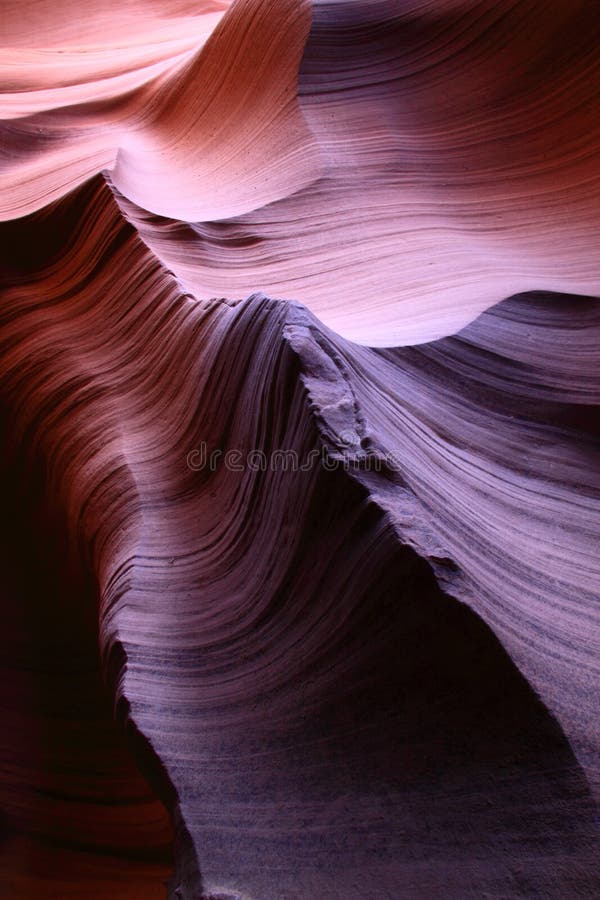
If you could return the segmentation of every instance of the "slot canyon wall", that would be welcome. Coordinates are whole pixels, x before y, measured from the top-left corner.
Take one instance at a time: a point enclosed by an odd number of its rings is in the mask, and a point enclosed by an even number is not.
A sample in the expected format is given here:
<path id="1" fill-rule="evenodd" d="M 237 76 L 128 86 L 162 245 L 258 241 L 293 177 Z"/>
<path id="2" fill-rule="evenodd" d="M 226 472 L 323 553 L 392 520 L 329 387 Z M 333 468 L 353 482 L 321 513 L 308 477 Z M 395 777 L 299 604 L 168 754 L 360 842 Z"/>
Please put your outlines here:
<path id="1" fill-rule="evenodd" d="M 0 644 L 0 897 L 10 900 L 410 900 L 414 898 L 595 898 L 600 895 L 600 264 L 598 256 L 600 195 L 600 17 L 594 0 L 196 0 L 4 1 L 2 6 L 0 232 L 0 477 L 3 495 Z"/>

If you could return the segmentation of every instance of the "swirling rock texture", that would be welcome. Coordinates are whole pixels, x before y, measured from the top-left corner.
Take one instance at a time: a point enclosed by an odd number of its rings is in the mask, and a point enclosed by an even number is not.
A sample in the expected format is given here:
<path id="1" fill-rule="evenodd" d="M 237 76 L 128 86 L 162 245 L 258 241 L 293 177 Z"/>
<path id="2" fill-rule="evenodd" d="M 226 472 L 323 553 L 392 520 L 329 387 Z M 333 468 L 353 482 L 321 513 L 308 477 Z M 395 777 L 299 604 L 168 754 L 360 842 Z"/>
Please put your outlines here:
<path id="1" fill-rule="evenodd" d="M 598 264 L 598 19 L 596 3 L 445 0 L 233 0 L 94 0 L 84 12 L 69 0 L 6 0 L 3 11 L 0 361 L 2 528 L 0 897 L 12 898 L 184 898 L 188 900 L 402 900 L 415 897 L 598 897 L 598 799 L 600 795 L 599 444 L 600 268 Z"/>

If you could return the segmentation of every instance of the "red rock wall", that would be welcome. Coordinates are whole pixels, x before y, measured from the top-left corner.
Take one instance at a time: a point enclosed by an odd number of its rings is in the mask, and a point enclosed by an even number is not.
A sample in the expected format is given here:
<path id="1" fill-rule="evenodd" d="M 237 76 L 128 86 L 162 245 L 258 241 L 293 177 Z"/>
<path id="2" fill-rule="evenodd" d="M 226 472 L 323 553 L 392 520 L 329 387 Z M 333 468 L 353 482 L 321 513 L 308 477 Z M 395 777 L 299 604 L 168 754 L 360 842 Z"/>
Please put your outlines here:
<path id="1" fill-rule="evenodd" d="M 249 898 L 253 900 L 402 900 L 417 897 L 595 897 L 598 893 L 599 680 L 598 676 L 599 396 L 598 204 L 596 12 L 594 3 L 332 2 L 132 3 L 95 3 L 84 16 L 70 2 L 6 4 L 4 58 L 0 337 L 1 480 L 3 489 L 0 794 L 0 896 L 10 898 Z"/>

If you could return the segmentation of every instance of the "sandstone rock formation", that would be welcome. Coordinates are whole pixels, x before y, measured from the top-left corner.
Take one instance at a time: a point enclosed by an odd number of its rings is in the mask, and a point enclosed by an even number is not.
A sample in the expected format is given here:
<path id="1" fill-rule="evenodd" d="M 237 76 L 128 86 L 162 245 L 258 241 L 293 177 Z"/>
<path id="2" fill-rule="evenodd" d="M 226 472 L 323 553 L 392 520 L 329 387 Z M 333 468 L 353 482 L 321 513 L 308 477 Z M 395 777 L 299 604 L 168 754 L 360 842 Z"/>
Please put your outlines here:
<path id="1" fill-rule="evenodd" d="M 600 324 L 598 226 L 597 14 L 593 2 L 517 3 L 265 0 L 94 2 L 83 17 L 69 1 L 8 3 L 4 59 L 0 341 L 3 515 L 0 898 L 184 898 L 188 900 L 372 900 L 443 897 L 597 897 L 600 891 L 597 800 L 600 794 L 600 477 Z"/>

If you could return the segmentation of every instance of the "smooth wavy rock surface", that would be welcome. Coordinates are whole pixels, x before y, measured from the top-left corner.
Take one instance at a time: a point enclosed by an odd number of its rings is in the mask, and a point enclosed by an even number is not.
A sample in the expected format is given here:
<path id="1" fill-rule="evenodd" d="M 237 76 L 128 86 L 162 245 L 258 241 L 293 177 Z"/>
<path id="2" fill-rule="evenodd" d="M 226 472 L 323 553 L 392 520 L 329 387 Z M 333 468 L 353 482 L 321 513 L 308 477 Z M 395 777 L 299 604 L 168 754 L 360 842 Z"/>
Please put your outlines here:
<path id="1" fill-rule="evenodd" d="M 600 205 L 598 15 L 593 0 L 507 3 L 439 2 L 253 0 L 149 3 L 94 4 L 94 14 L 81 23 L 71 4 L 28 1 L 29 16 L 20 16 L 21 4 L 8 3 L 2 136 L 4 162 L 1 218 L 10 219 L 39 209 L 101 170 L 111 170 L 114 183 L 130 202 L 126 209 L 148 243 L 198 299 L 245 296 L 256 290 L 301 301 L 338 333 L 365 344 L 390 346 L 426 341 L 455 332 L 481 311 L 517 292 L 540 289 L 587 294 L 600 293 L 597 259 L 598 210 Z"/>
<path id="2" fill-rule="evenodd" d="M 595 898 L 600 896 L 598 801 L 600 794 L 600 351 L 598 16 L 593 0 L 498 2 L 463 0 L 93 0 L 85 10 L 70 0 L 5 0 L 0 61 L 0 480 L 2 491 L 0 678 L 0 897 L 9 900 L 412 900 L 416 898 Z"/>
<path id="3" fill-rule="evenodd" d="M 176 867 L 170 897 L 245 896 L 256 898 L 463 896 L 593 896 L 599 887 L 591 784 L 597 776 L 598 608 L 594 590 L 598 531 L 597 434 L 599 301 L 540 294 L 512 298 L 453 338 L 412 349 L 375 351 L 341 340 L 300 305 L 254 296 L 246 301 L 201 303 L 184 293 L 121 216 L 111 191 L 99 178 L 68 200 L 4 229 L 10 272 L 2 304 L 3 404 L 11 431 L 6 478 L 18 499 L 41 469 L 40 497 L 33 510 L 55 510 L 61 573 L 40 598 L 35 586 L 47 575 L 17 571 L 15 591 L 26 590 L 36 615 L 60 616 L 60 640 L 82 652 L 97 609 L 101 660 L 120 722 L 146 739 L 133 741 L 136 758 L 174 819 Z M 89 785 L 67 767 L 67 798 L 59 773 L 43 763 L 44 785 L 36 790 L 17 747 L 8 742 L 7 764 L 23 766 L 24 788 L 9 822 L 16 835 L 41 827 L 40 797 L 50 796 L 65 825 L 53 838 L 95 860 L 109 853 L 92 804 L 86 836 L 68 811 Z M 54 702 L 68 703 L 65 725 L 92 691 L 80 678 L 73 699 L 59 686 L 74 668 L 46 625 L 35 639 L 58 682 Z M 43 513 L 24 513 L 39 525 L 25 543 L 45 541 Z M 161 835 L 158 811 L 134 827 L 150 829 L 156 842 Z M 272 465 L 273 454 L 292 452 L 301 465 Z M 203 451 L 237 456 L 202 466 Z M 90 896 L 104 896 L 86 861 Z M 128 873 L 133 891 L 144 891 L 134 864 Z M 15 695 L 9 691 L 4 715 L 10 717 Z M 137 808 L 128 801 L 131 837 Z M 14 635 L 28 630 L 16 615 Z M 72 571 L 92 586 L 84 593 Z"/>

